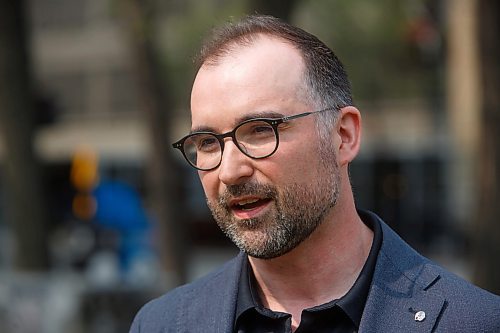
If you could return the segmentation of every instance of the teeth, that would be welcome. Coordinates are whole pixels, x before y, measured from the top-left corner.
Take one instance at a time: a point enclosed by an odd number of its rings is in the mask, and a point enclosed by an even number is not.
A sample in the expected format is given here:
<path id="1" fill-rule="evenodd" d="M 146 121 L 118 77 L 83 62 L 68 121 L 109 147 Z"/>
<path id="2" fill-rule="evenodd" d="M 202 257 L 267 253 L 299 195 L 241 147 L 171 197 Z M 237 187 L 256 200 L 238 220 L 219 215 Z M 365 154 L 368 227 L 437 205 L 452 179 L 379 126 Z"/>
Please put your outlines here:
<path id="1" fill-rule="evenodd" d="M 239 206 L 242 206 L 248 204 L 254 203 L 258 201 L 260 199 L 246 199 L 248 200 L 243 200 L 239 202 L 238 203 Z"/>

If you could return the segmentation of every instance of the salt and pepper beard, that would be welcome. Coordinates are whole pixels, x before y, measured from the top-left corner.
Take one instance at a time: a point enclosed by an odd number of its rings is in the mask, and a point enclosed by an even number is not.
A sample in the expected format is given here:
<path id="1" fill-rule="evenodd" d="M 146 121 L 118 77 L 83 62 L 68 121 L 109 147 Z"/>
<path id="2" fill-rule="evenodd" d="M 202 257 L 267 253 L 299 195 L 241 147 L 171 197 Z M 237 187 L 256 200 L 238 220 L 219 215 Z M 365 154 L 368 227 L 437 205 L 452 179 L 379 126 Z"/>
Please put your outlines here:
<path id="1" fill-rule="evenodd" d="M 339 195 L 340 175 L 335 152 L 330 145 L 319 145 L 319 175 L 313 183 L 304 185 L 295 183 L 285 185 L 279 188 L 270 184 L 263 184 L 253 181 L 235 185 L 228 185 L 217 201 L 213 202 L 207 199 L 207 203 L 217 223 L 221 229 L 235 244 L 242 251 L 253 257 L 264 259 L 271 259 L 284 255 L 293 249 L 310 236 L 323 221 L 330 209 L 335 206 Z M 229 204 L 230 199 L 238 196 L 255 196 L 261 198 L 271 199 L 274 206 L 269 209 L 258 217 L 246 219 L 238 219 L 234 215 Z"/>

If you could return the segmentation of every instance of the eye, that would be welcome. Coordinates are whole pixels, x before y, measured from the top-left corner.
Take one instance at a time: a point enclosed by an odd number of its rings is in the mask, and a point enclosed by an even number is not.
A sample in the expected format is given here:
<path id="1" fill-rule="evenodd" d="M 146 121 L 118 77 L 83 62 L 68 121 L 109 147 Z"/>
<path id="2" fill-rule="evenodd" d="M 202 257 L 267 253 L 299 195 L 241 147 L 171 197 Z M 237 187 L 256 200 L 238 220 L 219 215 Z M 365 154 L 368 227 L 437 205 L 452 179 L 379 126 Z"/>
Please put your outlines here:
<path id="1" fill-rule="evenodd" d="M 271 133 L 273 132 L 273 128 L 270 126 L 266 124 L 266 125 L 255 126 L 253 130 L 253 132 L 258 133 Z"/>
<path id="2" fill-rule="evenodd" d="M 236 136 L 237 141 L 241 144 L 249 144 L 251 145 L 262 144 L 262 142 L 266 142 L 274 138 L 275 136 L 273 127 L 265 121 L 260 120 L 256 120 L 245 123 L 238 128 L 237 127 Z"/>
<path id="3" fill-rule="evenodd" d="M 249 134 L 247 135 L 256 136 L 265 136 L 274 135 L 274 131 L 272 127 L 268 124 L 264 122 L 256 122 L 254 123 L 249 123 L 249 127 L 244 130 Z"/>
<path id="4" fill-rule="evenodd" d="M 197 151 L 204 152 L 211 152 L 219 150 L 220 147 L 217 139 L 215 136 L 208 134 L 199 134 L 201 135 L 197 135 L 192 138 L 194 143 L 195 143 Z"/>

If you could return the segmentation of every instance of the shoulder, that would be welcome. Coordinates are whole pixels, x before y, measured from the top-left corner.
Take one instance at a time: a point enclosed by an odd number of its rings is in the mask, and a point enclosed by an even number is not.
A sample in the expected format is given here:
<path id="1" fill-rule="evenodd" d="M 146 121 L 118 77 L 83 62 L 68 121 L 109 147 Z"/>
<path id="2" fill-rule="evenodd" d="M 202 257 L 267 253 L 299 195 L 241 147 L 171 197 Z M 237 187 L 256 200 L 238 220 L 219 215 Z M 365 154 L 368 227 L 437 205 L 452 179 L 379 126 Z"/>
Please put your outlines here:
<path id="1" fill-rule="evenodd" d="M 420 304 L 432 304 L 431 299 L 436 304 L 440 303 L 442 306 L 436 318 L 437 328 L 444 328 L 456 332 L 500 332 L 500 297 L 478 287 L 461 277 L 460 277 L 420 254 L 403 241 L 397 234 L 381 221 L 383 233 L 383 244 L 379 254 L 376 271 L 377 283 L 393 292 L 397 291 L 402 295 L 406 294 L 410 298 L 423 300 Z"/>
<path id="2" fill-rule="evenodd" d="M 448 303 L 454 302 L 458 304 L 463 308 L 470 312 L 474 310 L 478 310 L 482 312 L 495 309 L 496 307 L 497 313 L 500 313 L 500 297 L 475 285 L 469 281 L 444 268 L 440 265 L 428 259 L 427 258 L 426 269 L 435 273 L 437 277 L 430 286 L 426 286 L 427 289 L 433 289 L 442 293 L 446 296 Z M 473 309 L 474 305 L 482 304 L 486 307 L 478 309 Z"/>
<path id="3" fill-rule="evenodd" d="M 206 306 L 210 306 L 210 301 L 222 296 L 221 295 L 225 293 L 237 293 L 237 281 L 241 267 L 243 257 L 240 253 L 240 255 L 227 262 L 219 268 L 205 276 L 192 282 L 178 287 L 157 298 L 150 301 L 142 307 L 135 317 L 130 331 L 131 333 L 146 332 L 164 332 L 177 331 L 174 327 L 180 327 L 185 325 L 184 320 L 180 319 L 186 316 L 196 315 L 197 310 L 202 311 Z M 188 308 L 191 314 L 186 314 Z M 223 305 L 221 304 L 211 306 Z"/>
<path id="4" fill-rule="evenodd" d="M 464 296 L 470 296 L 471 299 L 475 299 L 487 301 L 499 301 L 500 297 L 484 290 L 478 287 L 435 262 L 420 254 L 405 242 L 391 229 L 386 225 L 382 224 L 383 236 L 383 244 L 380 250 L 378 261 L 385 262 L 384 269 L 389 269 L 394 270 L 393 275 L 401 275 L 403 279 L 409 280 L 417 284 L 420 288 L 428 290 L 438 290 L 446 294 L 448 299 L 456 299 L 464 300 Z"/>
<path id="5" fill-rule="evenodd" d="M 445 300 L 444 306 L 441 312 L 440 325 L 444 327 L 451 327 L 457 332 L 500 332 L 500 296 L 496 295 L 477 286 L 447 270 L 435 263 L 430 261 L 427 264 L 429 270 L 435 271 L 438 277 L 428 288 L 429 292 L 438 293 L 442 295 Z"/>

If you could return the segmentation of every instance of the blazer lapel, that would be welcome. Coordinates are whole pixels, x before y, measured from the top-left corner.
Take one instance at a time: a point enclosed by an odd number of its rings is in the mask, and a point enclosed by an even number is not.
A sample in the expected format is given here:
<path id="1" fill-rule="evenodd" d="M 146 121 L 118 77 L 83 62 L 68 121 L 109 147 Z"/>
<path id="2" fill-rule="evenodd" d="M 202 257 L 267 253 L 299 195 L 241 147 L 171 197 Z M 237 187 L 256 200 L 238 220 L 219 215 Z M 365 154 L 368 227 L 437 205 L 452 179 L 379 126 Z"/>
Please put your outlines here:
<path id="1" fill-rule="evenodd" d="M 379 219 L 381 223 L 383 232 L 383 241 L 378 258 L 370 291 L 361 321 L 359 332 L 431 332 L 439 319 L 440 314 L 444 309 L 446 301 L 443 295 L 434 291 L 432 287 L 440 277 L 428 263 L 428 261 L 417 253 Z"/>

